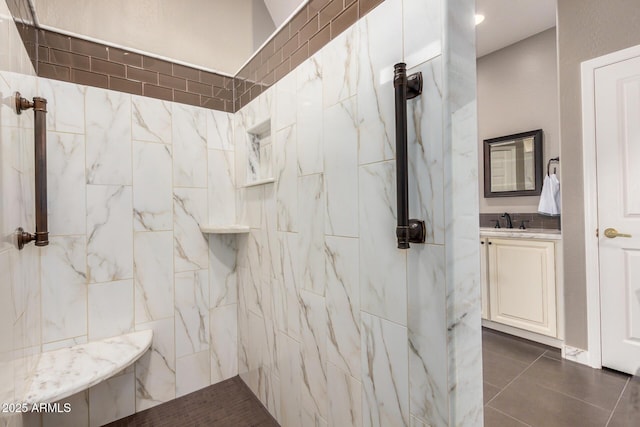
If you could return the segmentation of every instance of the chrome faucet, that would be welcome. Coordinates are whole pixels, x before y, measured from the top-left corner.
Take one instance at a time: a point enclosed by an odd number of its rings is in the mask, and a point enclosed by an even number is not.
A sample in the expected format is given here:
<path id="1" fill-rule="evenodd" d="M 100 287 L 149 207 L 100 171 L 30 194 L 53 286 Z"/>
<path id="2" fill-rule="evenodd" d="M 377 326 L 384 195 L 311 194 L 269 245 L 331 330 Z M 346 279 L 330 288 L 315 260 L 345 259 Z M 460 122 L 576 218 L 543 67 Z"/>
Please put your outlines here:
<path id="1" fill-rule="evenodd" d="M 512 229 L 513 227 L 512 220 L 510 214 L 505 212 L 502 216 L 501 214 L 501 218 L 505 218 L 507 222 L 507 227 L 505 228 Z"/>

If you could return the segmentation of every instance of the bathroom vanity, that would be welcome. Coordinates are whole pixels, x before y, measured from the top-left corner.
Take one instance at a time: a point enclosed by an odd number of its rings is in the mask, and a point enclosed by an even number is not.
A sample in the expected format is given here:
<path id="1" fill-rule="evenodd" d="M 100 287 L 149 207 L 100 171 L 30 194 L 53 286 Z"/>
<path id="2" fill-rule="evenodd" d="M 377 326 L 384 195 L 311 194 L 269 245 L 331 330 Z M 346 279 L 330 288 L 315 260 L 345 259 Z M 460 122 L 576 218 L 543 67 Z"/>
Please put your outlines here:
<path id="1" fill-rule="evenodd" d="M 527 229 L 528 230 L 481 228 L 480 234 L 482 304 L 482 314 L 484 326 L 557 347 L 561 346 L 563 338 L 563 303 L 561 234 L 559 230 Z"/>

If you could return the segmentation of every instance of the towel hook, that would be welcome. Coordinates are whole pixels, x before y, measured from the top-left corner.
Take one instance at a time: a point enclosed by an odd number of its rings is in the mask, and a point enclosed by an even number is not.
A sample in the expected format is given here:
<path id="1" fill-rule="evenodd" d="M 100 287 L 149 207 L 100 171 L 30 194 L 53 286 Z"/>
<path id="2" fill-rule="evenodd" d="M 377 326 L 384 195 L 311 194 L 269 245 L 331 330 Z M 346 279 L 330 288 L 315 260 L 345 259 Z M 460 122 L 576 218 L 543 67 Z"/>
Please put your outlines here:
<path id="1" fill-rule="evenodd" d="M 547 176 L 550 176 L 550 172 L 549 174 L 550 169 L 550 165 L 552 162 L 559 163 L 560 159 L 559 157 L 554 157 L 556 158 L 551 158 L 548 160 L 547 167 Z M 555 167 L 554 169 L 554 175 L 555 173 Z"/>

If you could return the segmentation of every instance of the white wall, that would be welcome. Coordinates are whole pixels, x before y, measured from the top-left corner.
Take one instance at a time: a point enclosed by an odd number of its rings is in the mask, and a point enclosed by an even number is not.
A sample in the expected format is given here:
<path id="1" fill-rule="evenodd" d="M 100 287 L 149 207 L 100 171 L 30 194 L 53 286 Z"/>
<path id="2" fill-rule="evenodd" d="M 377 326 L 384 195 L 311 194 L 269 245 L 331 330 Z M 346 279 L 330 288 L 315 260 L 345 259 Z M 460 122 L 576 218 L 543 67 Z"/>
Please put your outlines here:
<path id="1" fill-rule="evenodd" d="M 177 60 L 233 75 L 254 51 L 252 0 L 194 0 L 176 1 L 154 0 L 142 1 L 114 0 L 110 1 L 88 0 L 80 2 L 73 0 L 60 0 L 53 2 L 45 0 L 34 0 L 36 14 L 40 24 L 81 35 Z"/>
<path id="2" fill-rule="evenodd" d="M 507 212 L 522 213 L 537 212 L 539 196 L 484 198 L 484 187 L 483 140 L 542 128 L 544 134 L 543 161 L 545 172 L 548 159 L 559 155 L 559 126 L 556 35 L 555 27 L 512 45 L 478 59 L 477 64 L 478 116 L 479 188 L 481 213 L 496 213 Z"/>
<path id="3" fill-rule="evenodd" d="M 640 19 L 640 9 L 636 0 L 613 0 L 605 2 L 594 0 L 558 0 L 558 37 L 561 139 L 563 165 L 562 174 L 563 188 L 572 190 L 562 192 L 563 215 L 562 220 L 564 255 L 564 272 L 565 300 L 572 302 L 566 306 L 566 344 L 586 350 L 588 346 L 587 337 L 586 292 L 585 279 L 586 275 L 584 241 L 584 213 L 582 139 L 580 63 L 622 49 L 640 44 L 640 34 L 637 30 Z"/>

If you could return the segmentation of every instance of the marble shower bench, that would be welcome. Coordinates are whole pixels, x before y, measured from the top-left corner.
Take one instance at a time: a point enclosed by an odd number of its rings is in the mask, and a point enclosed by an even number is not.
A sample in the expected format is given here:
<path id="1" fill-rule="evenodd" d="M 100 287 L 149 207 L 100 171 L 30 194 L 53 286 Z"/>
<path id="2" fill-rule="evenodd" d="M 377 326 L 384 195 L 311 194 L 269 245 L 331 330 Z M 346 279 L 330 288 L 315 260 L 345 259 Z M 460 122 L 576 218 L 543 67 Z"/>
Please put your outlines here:
<path id="1" fill-rule="evenodd" d="M 36 403 L 51 403 L 72 395 L 97 384 L 111 377 L 132 364 L 137 360 L 150 348 L 153 335 L 152 330 L 145 330 L 52 351 L 44 352 L 40 355 L 31 383 L 22 402 L 30 405 Z"/>

